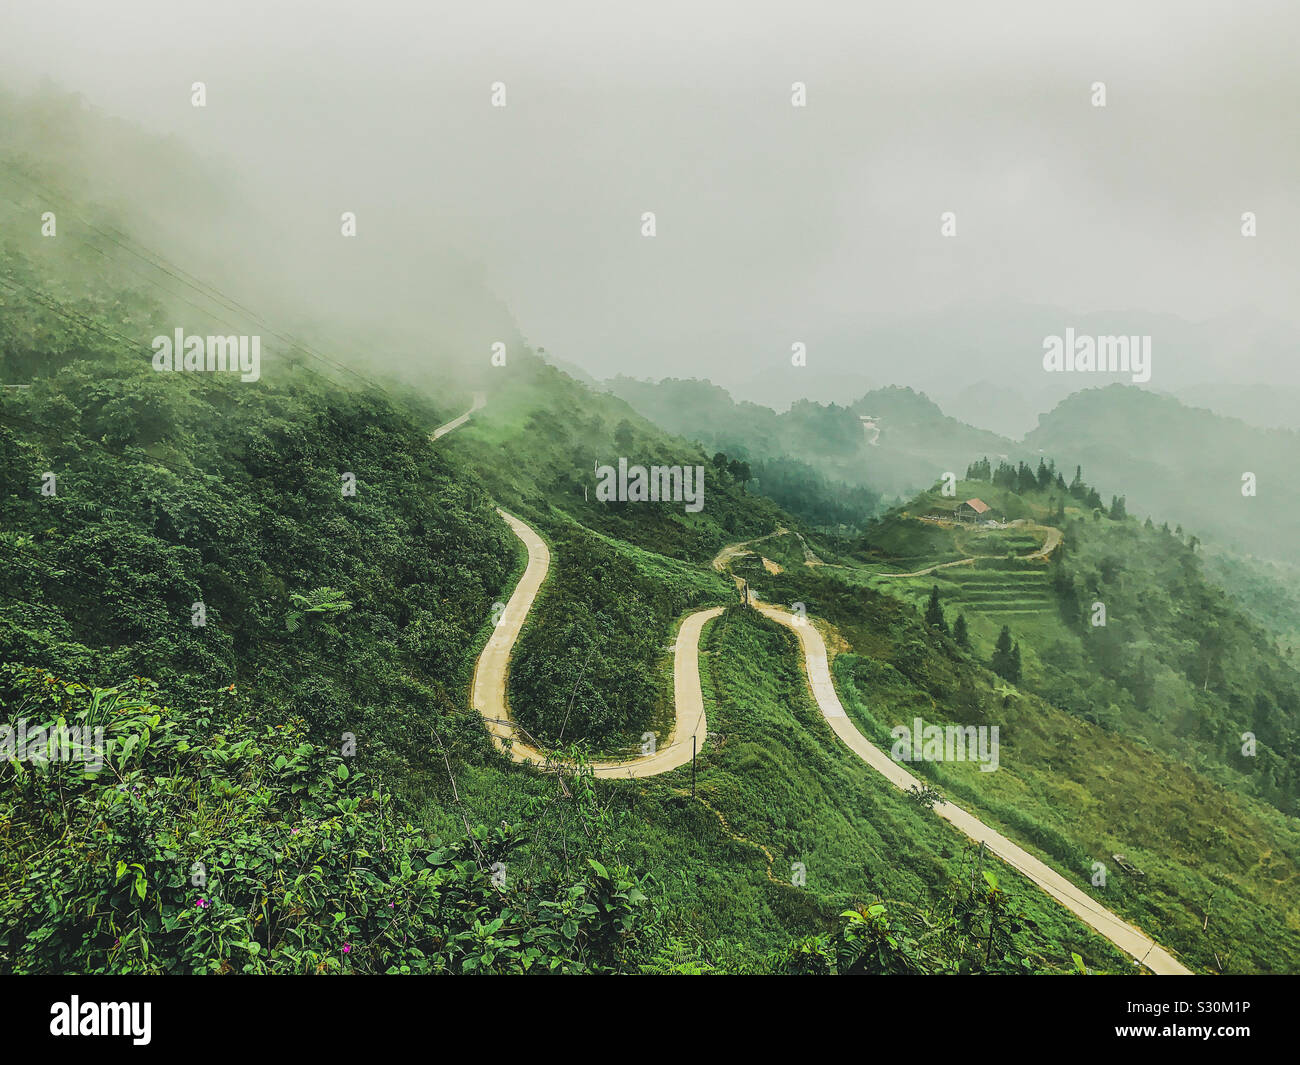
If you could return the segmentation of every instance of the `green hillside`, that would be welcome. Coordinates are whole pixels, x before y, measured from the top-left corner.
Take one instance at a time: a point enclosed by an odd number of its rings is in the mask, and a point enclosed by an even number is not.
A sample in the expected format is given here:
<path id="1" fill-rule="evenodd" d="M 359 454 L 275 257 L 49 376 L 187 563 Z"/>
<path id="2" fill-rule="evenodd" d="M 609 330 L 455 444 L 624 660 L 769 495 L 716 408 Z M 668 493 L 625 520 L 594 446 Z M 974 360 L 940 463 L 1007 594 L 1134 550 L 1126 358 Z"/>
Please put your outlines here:
<path id="1" fill-rule="evenodd" d="M 1300 526 L 1300 497 L 1290 488 L 1289 458 L 1300 445 L 1300 437 L 1292 430 L 1258 428 L 1245 422 L 1179 403 L 1176 399 L 1130 386 L 1114 385 L 1075 393 L 1048 414 L 1041 415 L 1038 428 L 1026 437 L 1025 446 L 1050 454 L 1087 456 L 1088 468 L 1101 484 L 1127 492 L 1133 512 L 1153 515 L 1156 521 L 1180 524 L 1239 553 L 1295 563 L 1300 561 L 1300 546 L 1294 538 L 1277 532 Z M 1255 475 L 1255 495 L 1243 495 L 1243 474 Z"/>
<path id="2" fill-rule="evenodd" d="M 982 773 L 971 763 L 919 762 L 912 769 L 1088 888 L 1100 861 L 1110 874 L 1097 898 L 1207 970 L 1286 972 L 1300 955 L 1295 902 L 1297 832 L 1290 795 L 1273 784 L 1285 761 L 1284 748 L 1264 751 L 1249 765 L 1222 746 L 1237 727 L 1231 718 L 1236 699 L 1208 698 L 1198 704 L 1199 722 L 1184 721 L 1179 736 L 1169 733 L 1167 718 L 1126 711 L 1124 680 L 1097 676 L 1092 647 L 1080 645 L 1072 662 L 1065 655 L 1073 634 L 1053 610 L 1011 614 L 1001 607 L 977 609 L 960 600 L 960 582 L 937 581 L 948 626 L 961 614 L 969 629 L 969 649 L 923 623 L 922 609 L 936 581 L 927 576 L 905 584 L 851 568 L 805 567 L 775 575 L 750 567 L 745 576 L 764 598 L 787 605 L 797 603 L 834 626 L 830 641 L 840 648 L 833 667 L 842 701 L 864 731 L 887 749 L 891 728 L 921 717 L 928 723 L 999 725 L 1002 750 L 998 772 Z M 1010 626 L 1023 656 L 1025 674 L 1015 683 L 989 669 L 1002 625 Z M 1198 688 L 1194 676 L 1175 679 L 1170 668 L 1163 683 Z M 1144 876 L 1126 873 L 1112 858 L 1118 852 Z M 1219 624 L 1250 624 L 1225 614 Z M 1201 928 L 1212 904 L 1213 920 Z"/>
<path id="3" fill-rule="evenodd" d="M 131 222 L 147 204 L 80 199 L 56 242 L 22 229 L 0 248 L 0 382 L 0 496 L 0 706 L 4 724 L 103 728 L 103 767 L 0 751 L 0 973 L 1133 973 L 1135 962 L 934 811 L 947 795 L 1203 973 L 1290 973 L 1300 968 L 1300 675 L 1291 664 L 1300 610 L 1281 584 L 1289 574 L 1205 551 L 1193 533 L 1144 521 L 1063 466 L 1001 461 L 1011 442 L 957 423 L 911 389 L 880 389 L 847 406 L 798 402 L 781 415 L 697 381 L 585 383 L 511 337 L 507 363 L 463 370 L 456 327 L 432 339 L 423 363 L 388 358 L 420 332 L 404 323 L 378 335 L 337 306 L 322 320 L 284 294 L 293 336 L 273 309 L 238 304 L 146 242 Z M 804 612 L 828 645 L 835 689 L 853 723 L 886 751 L 894 728 L 914 721 L 1000 728 L 998 771 L 942 759 L 912 766 L 934 791 L 900 792 L 844 743 L 818 708 L 795 634 L 738 601 L 736 575 L 764 600 Z M 506 691 L 515 723 L 558 758 L 544 773 L 503 756 L 470 701 L 471 677 L 527 560 L 498 507 L 531 523 L 550 547 L 551 567 L 511 653 Z M 703 607 L 725 607 L 704 629 L 698 659 L 707 724 L 696 759 L 653 777 L 593 776 L 593 757 L 628 754 L 675 719 L 672 644 L 684 618 Z M 37 143 L 52 119 L 1 97 L 0 113 L 26 114 L 0 140 L 0 154 L 37 175 L 91 165 L 107 145 L 137 143 L 79 112 L 44 159 Z M 254 333 L 266 341 L 260 376 L 154 371 L 151 339 L 185 330 Z M 701 470 L 702 506 L 600 497 L 598 468 L 620 462 Z M 1108 491 L 1131 490 L 1088 437 L 1050 455 L 1083 455 Z M 0 178 L 21 218 L 43 194 Z M 487 402 L 451 434 L 429 438 L 482 391 Z M 362 357 L 301 336 L 371 338 Z M 954 508 L 978 496 L 992 515 L 959 522 Z M 140 146 L 163 166 L 166 145 Z"/>

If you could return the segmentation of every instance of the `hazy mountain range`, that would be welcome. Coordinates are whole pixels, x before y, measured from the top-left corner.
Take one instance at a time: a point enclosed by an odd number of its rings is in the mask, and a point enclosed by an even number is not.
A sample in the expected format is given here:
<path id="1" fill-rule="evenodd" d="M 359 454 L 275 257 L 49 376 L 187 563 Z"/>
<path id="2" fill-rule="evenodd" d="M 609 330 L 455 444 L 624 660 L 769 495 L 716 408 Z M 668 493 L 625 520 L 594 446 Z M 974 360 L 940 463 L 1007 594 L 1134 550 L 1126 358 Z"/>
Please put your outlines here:
<path id="1" fill-rule="evenodd" d="M 1036 416 L 1037 426 L 1019 438 L 990 432 L 950 416 L 925 394 L 895 386 L 870 390 L 847 405 L 799 400 L 783 412 L 732 397 L 725 389 L 705 381 L 668 379 L 655 384 L 619 377 L 606 386 L 653 421 L 714 448 L 757 456 L 788 454 L 811 464 L 830 477 L 899 497 L 936 483 L 946 471 L 962 474 L 969 463 L 983 456 L 1036 463 L 1040 456 L 1055 461 L 1069 479 L 1077 464 L 1104 495 L 1125 494 L 1130 513 L 1148 514 L 1240 552 L 1287 561 L 1300 561 L 1300 545 L 1285 532 L 1300 527 L 1300 500 L 1291 484 L 1288 464 L 1300 441 L 1295 430 L 1267 429 L 1134 386 L 1115 385 L 1078 391 Z M 1244 474 L 1254 474 L 1256 495 L 1243 495 Z"/>

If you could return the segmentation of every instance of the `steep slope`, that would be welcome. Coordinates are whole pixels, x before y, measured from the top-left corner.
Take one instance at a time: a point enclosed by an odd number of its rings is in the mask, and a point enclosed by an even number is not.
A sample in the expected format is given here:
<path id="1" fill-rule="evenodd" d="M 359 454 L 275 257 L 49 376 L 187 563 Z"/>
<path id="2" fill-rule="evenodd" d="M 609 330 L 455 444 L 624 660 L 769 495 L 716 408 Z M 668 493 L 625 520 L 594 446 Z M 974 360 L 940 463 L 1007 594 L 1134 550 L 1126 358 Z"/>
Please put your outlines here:
<path id="1" fill-rule="evenodd" d="M 1300 955 L 1294 887 L 1300 877 L 1295 861 L 1300 838 L 1294 819 L 1250 794 L 1253 788 L 1223 784 L 1129 731 L 1102 727 L 1042 699 L 1029 678 L 1018 687 L 986 669 L 992 642 L 981 628 L 970 652 L 926 625 L 895 581 L 873 589 L 854 569 L 806 566 L 773 574 L 758 566 L 743 570 L 745 578 L 766 602 L 789 604 L 831 624 L 825 635 L 838 699 L 858 730 L 880 750 L 896 750 L 900 729 L 911 735 L 918 717 L 926 726 L 999 729 L 997 771 L 985 772 L 974 761 L 937 757 L 911 761 L 908 770 L 1068 878 L 1073 885 L 1199 969 L 1247 972 L 1290 972 Z M 1036 648 L 1036 634 L 1021 629 L 1018 643 L 1028 662 Z"/>
<path id="2" fill-rule="evenodd" d="M 411 759 L 418 734 L 403 722 L 434 690 L 467 675 L 468 652 L 509 569 L 512 552 L 481 485 L 448 463 L 384 395 L 346 391 L 305 369 L 268 367 L 256 386 L 212 374 L 155 373 L 147 357 L 42 305 L 9 295 L 7 322 L 39 317 L 50 346 L 74 348 L 75 360 L 0 399 L 0 500 L 5 512 L 0 554 L 6 597 L 0 604 L 0 656 L 66 672 L 103 685 L 134 674 L 160 679 L 174 696 L 199 694 L 230 684 L 283 716 L 302 715 L 317 736 L 362 735 L 369 754 Z M 140 327 L 104 308 L 93 321 L 111 333 Z M 138 292 L 127 313 L 156 314 Z"/>

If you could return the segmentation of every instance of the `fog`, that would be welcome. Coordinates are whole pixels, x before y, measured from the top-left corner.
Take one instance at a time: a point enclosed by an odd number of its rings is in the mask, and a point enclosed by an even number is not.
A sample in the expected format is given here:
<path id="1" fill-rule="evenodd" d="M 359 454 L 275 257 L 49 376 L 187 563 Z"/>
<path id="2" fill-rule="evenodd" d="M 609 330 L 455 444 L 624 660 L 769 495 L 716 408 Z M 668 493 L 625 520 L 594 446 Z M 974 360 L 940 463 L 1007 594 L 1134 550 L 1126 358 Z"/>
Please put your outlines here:
<path id="1" fill-rule="evenodd" d="M 980 384 L 1024 397 L 1025 418 L 1064 391 L 1095 382 L 1044 376 L 1042 337 L 1067 328 L 1153 336 L 1152 388 L 1175 390 L 1208 383 L 1300 387 L 1296 366 L 1299 139 L 1294 130 L 1300 9 L 1285 3 L 896 4 L 659 2 L 634 9 L 606 3 L 311 3 L 44 0 L 9 4 L 0 16 L 0 67 L 6 87 L 27 91 L 44 79 L 197 155 L 222 212 L 203 219 L 182 194 L 179 229 L 192 229 L 188 268 L 218 274 L 254 307 L 296 301 L 323 320 L 352 320 L 347 346 L 384 348 L 393 359 L 482 358 L 512 322 L 527 341 L 595 376 L 705 376 L 780 407 L 799 395 L 848 400 L 872 385 L 911 383 L 960 408 Z M 356 240 L 339 237 L 341 212 L 357 213 Z M 807 344 L 808 367 L 790 367 L 791 343 Z M 160 161 L 117 157 L 123 175 Z M 206 83 L 207 107 L 191 106 L 193 82 Z M 805 83 L 807 107 L 791 106 L 792 82 Z M 1255 212 L 1258 236 L 1242 236 L 1242 213 Z M 956 236 L 940 235 L 942 213 L 956 213 Z M 656 236 L 642 237 L 642 212 L 655 212 Z M 494 82 L 505 84 L 506 107 L 491 106 Z M 1092 106 L 1093 83 L 1105 83 L 1106 107 Z M 185 232 L 155 231 L 181 248 Z"/>

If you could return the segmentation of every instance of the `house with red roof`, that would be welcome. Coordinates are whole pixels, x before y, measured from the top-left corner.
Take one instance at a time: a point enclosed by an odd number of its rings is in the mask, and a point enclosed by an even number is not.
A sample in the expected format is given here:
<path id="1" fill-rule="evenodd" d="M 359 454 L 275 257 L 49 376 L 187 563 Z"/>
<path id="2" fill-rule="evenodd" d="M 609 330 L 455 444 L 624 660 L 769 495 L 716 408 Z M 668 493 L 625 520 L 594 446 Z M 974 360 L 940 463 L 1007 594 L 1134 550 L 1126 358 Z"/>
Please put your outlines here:
<path id="1" fill-rule="evenodd" d="M 972 498 L 958 505 L 954 511 L 954 518 L 959 521 L 974 522 L 984 519 L 985 515 L 989 513 L 990 509 L 989 505 L 977 498 Z"/>

